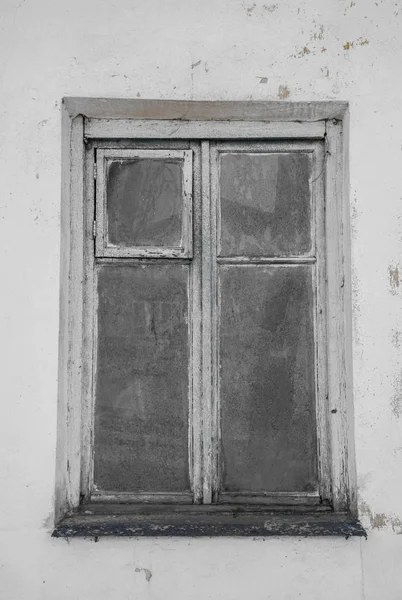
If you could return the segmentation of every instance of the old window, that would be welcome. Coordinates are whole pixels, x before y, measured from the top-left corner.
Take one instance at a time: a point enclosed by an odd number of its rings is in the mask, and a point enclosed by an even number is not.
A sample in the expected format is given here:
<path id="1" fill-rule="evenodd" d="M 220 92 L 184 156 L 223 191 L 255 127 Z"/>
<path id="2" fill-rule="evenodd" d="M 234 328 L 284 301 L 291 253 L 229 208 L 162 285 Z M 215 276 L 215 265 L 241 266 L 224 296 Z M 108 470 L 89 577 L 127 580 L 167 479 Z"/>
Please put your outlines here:
<path id="1" fill-rule="evenodd" d="M 196 103 L 68 100 L 65 119 L 67 161 L 63 248 L 66 253 L 66 278 L 62 273 L 59 430 L 57 499 L 59 523 L 54 535 L 177 535 L 309 533 L 359 535 L 364 533 L 354 516 L 355 511 L 351 408 L 348 254 L 344 160 L 345 106 L 334 103 L 310 105 L 234 103 Z"/>

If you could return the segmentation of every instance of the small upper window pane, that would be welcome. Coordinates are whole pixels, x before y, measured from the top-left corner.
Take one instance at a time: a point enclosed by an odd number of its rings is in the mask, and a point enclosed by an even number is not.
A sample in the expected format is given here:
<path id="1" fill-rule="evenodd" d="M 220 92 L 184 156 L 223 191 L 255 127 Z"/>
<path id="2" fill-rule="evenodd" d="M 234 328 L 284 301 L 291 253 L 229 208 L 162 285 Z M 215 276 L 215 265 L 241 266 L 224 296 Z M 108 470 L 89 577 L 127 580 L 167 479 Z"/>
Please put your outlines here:
<path id="1" fill-rule="evenodd" d="M 192 169 L 192 151 L 172 150 L 111 150 L 98 150 L 97 161 L 98 166 L 97 185 L 97 229 L 96 248 L 97 256 L 144 256 L 191 257 Z"/>
<path id="2" fill-rule="evenodd" d="M 221 154 L 220 163 L 221 256 L 297 256 L 309 254 L 312 248 L 310 176 L 311 172 L 311 153 L 304 152 L 278 153 L 258 153 L 235 152 Z"/>
<path id="3" fill-rule="evenodd" d="M 108 242 L 113 245 L 132 246 L 162 246 L 180 247 L 182 237 L 182 161 L 145 159 L 138 159 L 111 161 L 108 166 L 107 179 L 107 206 L 108 228 Z"/>

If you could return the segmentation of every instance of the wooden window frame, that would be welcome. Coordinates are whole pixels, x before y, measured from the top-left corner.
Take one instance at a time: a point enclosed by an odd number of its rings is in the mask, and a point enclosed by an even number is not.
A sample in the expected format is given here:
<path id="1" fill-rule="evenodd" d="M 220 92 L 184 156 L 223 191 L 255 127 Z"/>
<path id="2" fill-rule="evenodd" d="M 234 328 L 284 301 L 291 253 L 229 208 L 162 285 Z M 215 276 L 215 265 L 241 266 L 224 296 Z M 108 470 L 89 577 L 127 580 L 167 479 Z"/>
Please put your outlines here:
<path id="1" fill-rule="evenodd" d="M 56 527 L 53 536 L 92 535 L 366 535 L 357 518 L 353 425 L 349 199 L 348 194 L 348 104 L 344 102 L 213 102 L 64 98 L 62 113 L 62 184 L 58 426 L 58 439 L 56 463 Z M 208 195 L 208 201 L 195 204 L 193 218 L 203 246 L 213 252 L 211 224 L 216 215 L 217 182 L 211 174 L 210 154 L 216 162 L 217 152 L 240 141 L 266 144 L 279 139 L 285 149 L 291 140 L 303 147 L 325 148 L 325 172 L 315 174 L 313 179 L 325 200 L 325 260 L 320 260 L 323 270 L 317 274 L 318 287 L 316 315 L 322 315 L 323 323 L 317 325 L 318 342 L 326 351 L 325 378 L 326 394 L 317 411 L 318 429 L 325 436 L 319 441 L 320 497 L 331 497 L 331 511 L 315 497 L 310 500 L 297 494 L 271 494 L 263 499 L 263 505 L 248 498 L 247 505 L 208 505 L 213 495 L 212 478 L 201 478 L 201 469 L 208 470 L 214 458 L 213 451 L 193 465 L 195 504 L 184 505 L 175 497 L 176 506 L 147 504 L 150 499 L 142 497 L 142 505 L 133 504 L 134 495 L 91 498 L 91 504 L 84 504 L 91 488 L 92 458 L 92 395 L 93 333 L 95 309 L 93 271 L 94 251 L 94 198 L 95 184 L 92 154 L 85 149 L 96 139 L 102 157 L 152 152 L 148 140 L 155 140 L 157 149 L 175 153 L 192 149 L 200 177 L 194 181 L 194 195 Z M 193 334 L 192 354 L 202 361 L 202 347 L 217 325 L 209 302 L 200 302 L 200 277 L 195 268 L 192 280 L 193 317 L 191 326 Z M 202 443 L 216 434 L 217 423 L 199 414 L 199 403 L 194 403 L 192 447 L 198 443 L 198 454 L 202 455 Z M 209 361 L 201 371 L 193 373 L 193 390 L 216 404 L 212 387 L 214 362 Z M 112 260 L 119 252 L 104 245 L 98 206 L 96 226 L 96 250 Z M 211 285 L 201 290 L 205 300 L 214 288 L 216 275 L 210 262 L 199 267 Z M 188 233 L 182 251 L 167 249 L 165 257 L 190 257 L 191 239 Z M 158 249 L 141 249 L 141 256 L 149 258 L 161 256 Z M 194 246 L 194 257 L 201 260 L 200 247 Z M 192 147 L 190 140 L 201 140 L 200 147 Z M 189 202 L 184 219 L 191 218 Z M 196 504 L 201 495 L 208 504 Z M 318 387 L 324 383 L 318 374 Z M 226 140 L 217 147 L 215 140 Z M 214 414 L 210 405 L 206 412 Z"/>

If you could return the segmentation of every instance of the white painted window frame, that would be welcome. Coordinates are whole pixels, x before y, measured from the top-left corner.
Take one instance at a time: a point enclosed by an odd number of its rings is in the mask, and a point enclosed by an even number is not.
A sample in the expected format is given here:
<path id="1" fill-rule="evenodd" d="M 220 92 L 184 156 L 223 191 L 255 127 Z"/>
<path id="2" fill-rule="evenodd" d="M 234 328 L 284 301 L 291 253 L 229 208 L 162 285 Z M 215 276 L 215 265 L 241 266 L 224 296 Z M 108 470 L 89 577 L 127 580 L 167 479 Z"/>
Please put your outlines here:
<path id="1" fill-rule="evenodd" d="M 94 182 L 91 158 L 86 158 L 85 145 L 90 139 L 123 140 L 124 148 L 130 139 L 166 140 L 174 146 L 174 140 L 210 140 L 201 142 L 201 155 L 194 159 L 200 161 L 203 181 L 194 183 L 200 194 L 210 193 L 209 148 L 214 139 L 239 140 L 321 140 L 325 142 L 325 174 L 316 181 L 323 181 L 325 200 L 325 290 L 318 300 L 323 299 L 322 314 L 326 314 L 326 332 L 319 342 L 327 347 L 327 389 L 326 406 L 318 411 L 318 419 L 327 423 L 324 429 L 329 434 L 324 448 L 326 473 L 320 479 L 329 482 L 331 490 L 327 489 L 335 513 L 356 516 L 356 484 L 353 431 L 350 257 L 348 181 L 348 105 L 340 102 L 292 103 L 270 102 L 202 102 L 118 100 L 67 98 L 63 100 L 62 143 L 61 287 L 60 300 L 58 439 L 56 469 L 56 522 L 77 509 L 90 488 L 92 432 L 91 423 L 92 399 L 92 334 L 94 313 L 93 294 L 86 294 L 84 289 L 94 289 L 87 257 L 94 255 L 93 216 L 89 203 L 94 195 Z M 209 211 L 194 218 L 203 224 L 203 244 L 211 244 L 207 224 L 216 213 Z M 210 386 L 211 374 L 205 368 L 202 381 L 195 382 L 199 386 Z M 211 500 L 211 486 L 204 481 L 203 498 Z M 205 429 L 194 434 L 201 446 L 201 437 L 210 436 L 212 432 Z M 205 336 L 213 325 L 212 321 L 203 332 Z M 194 476 L 201 481 L 199 473 Z"/>

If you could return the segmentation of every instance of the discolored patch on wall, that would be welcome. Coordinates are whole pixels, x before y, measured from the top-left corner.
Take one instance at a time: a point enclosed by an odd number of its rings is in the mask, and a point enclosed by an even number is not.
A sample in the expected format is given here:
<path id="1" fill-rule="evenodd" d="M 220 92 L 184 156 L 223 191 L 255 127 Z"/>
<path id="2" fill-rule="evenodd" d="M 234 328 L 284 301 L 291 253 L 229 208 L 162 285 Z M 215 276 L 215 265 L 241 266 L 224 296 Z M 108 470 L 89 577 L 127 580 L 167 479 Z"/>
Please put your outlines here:
<path id="1" fill-rule="evenodd" d="M 402 333 L 401 331 L 397 329 L 393 329 L 391 333 L 391 342 L 394 347 L 398 349 L 401 347 L 402 337 Z"/>
<path id="2" fill-rule="evenodd" d="M 391 410 L 394 416 L 398 419 L 402 414 L 402 372 L 395 377 L 393 384 L 394 392 L 390 402 Z"/>
<path id="3" fill-rule="evenodd" d="M 346 52 L 358 46 L 364 46 L 369 44 L 369 40 L 366 38 L 361 37 L 356 40 L 351 42 L 349 41 L 345 42 L 344 46 L 343 44 L 343 48 Z"/>
<path id="4" fill-rule="evenodd" d="M 397 294 L 399 290 L 400 283 L 399 266 L 397 263 L 395 266 L 390 265 L 388 268 L 389 282 L 390 290 L 392 295 L 397 295 Z"/>
<path id="5" fill-rule="evenodd" d="M 290 96 L 290 92 L 287 86 L 285 85 L 280 85 L 278 89 L 278 94 L 277 94 L 280 99 L 285 99 L 289 97 Z"/>
<path id="6" fill-rule="evenodd" d="M 143 571 L 145 575 L 146 580 L 148 583 L 151 579 L 153 575 L 151 571 L 149 569 L 145 568 L 137 568 L 139 567 L 135 568 L 135 572 L 139 572 Z"/>
<path id="7" fill-rule="evenodd" d="M 276 11 L 278 9 L 279 5 L 277 4 L 272 4 L 270 5 L 263 5 L 263 9 L 268 12 L 272 13 Z"/>
<path id="8" fill-rule="evenodd" d="M 359 504 L 359 513 L 360 517 L 366 517 L 370 524 L 371 529 L 378 530 L 388 529 L 391 528 L 393 532 L 398 535 L 402 535 L 402 521 L 399 517 L 387 515 L 384 513 L 374 513 L 366 502 L 362 501 Z"/>

